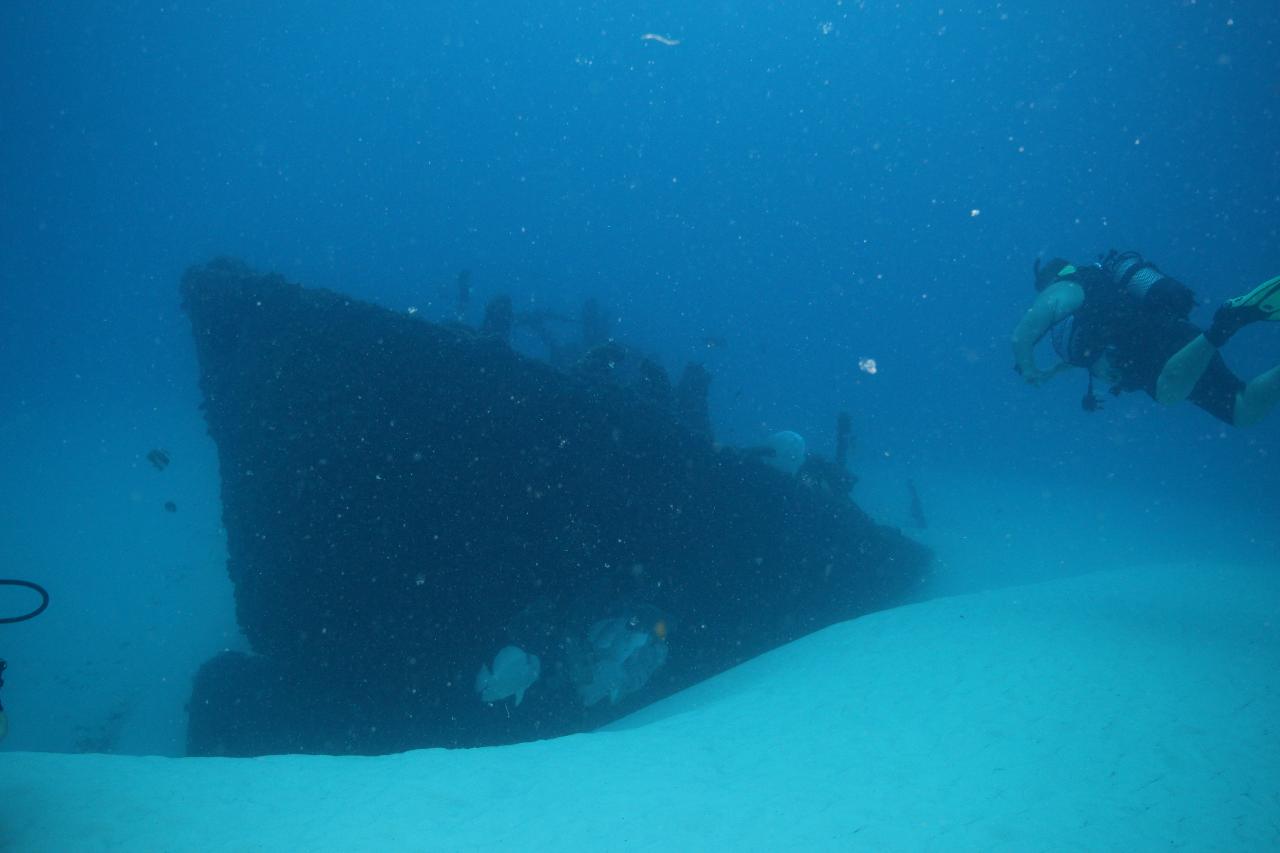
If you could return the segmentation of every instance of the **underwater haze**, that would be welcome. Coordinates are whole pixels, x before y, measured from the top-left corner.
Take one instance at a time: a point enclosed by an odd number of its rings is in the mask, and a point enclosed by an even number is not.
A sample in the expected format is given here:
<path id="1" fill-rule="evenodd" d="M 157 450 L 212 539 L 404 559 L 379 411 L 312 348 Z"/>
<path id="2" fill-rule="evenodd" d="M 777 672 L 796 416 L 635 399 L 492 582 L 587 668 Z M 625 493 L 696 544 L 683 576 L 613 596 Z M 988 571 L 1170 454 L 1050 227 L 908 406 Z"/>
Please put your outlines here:
<path id="1" fill-rule="evenodd" d="M 1135 250 L 1196 291 L 1192 321 L 1207 327 L 1218 305 L 1280 272 L 1280 5 L 1212 0 L 1046 3 L 742 2 L 208 2 L 48 3 L 14 0 L 0 7 L 0 577 L 34 580 L 50 590 L 50 608 L 31 622 L 0 625 L 6 751 L 182 756 L 192 680 L 200 664 L 223 649 L 246 650 L 227 573 L 217 449 L 206 432 L 191 323 L 180 307 L 179 283 L 186 268 L 219 257 L 430 320 L 478 323 L 489 298 L 508 293 L 518 308 L 573 315 L 588 297 L 607 307 L 620 336 L 654 354 L 673 375 L 689 360 L 707 365 L 716 440 L 751 447 L 786 429 L 831 456 L 839 411 L 853 415 L 853 499 L 872 516 L 933 548 L 936 566 L 925 597 L 992 594 L 1104 570 L 1237 566 L 1226 578 L 1275 578 L 1280 559 L 1280 410 L 1253 428 L 1232 428 L 1188 403 L 1163 408 L 1142 392 L 1104 397 L 1099 411 L 1082 410 L 1083 369 L 1033 389 L 1014 372 L 1009 335 L 1035 296 L 1032 263 L 1060 256 L 1086 265 L 1112 249 Z M 1222 353 L 1246 380 L 1280 363 L 1280 323 L 1260 322 L 1241 330 Z M 1280 796 L 1270 782 L 1257 818 L 1279 844 Z M 29 592 L 0 586 L 0 617 L 29 609 Z M 1280 625 L 1280 601 L 1253 602 L 1259 624 Z M 904 831 L 879 850 L 947 841 Z M 457 278 L 466 269 L 476 296 L 458 317 Z M 1195 803 L 1169 788 L 1169 826 Z M 1274 626 L 1257 634 L 1264 661 L 1280 646 Z M 727 837 L 692 823 L 685 842 Z M 810 827 L 809 849 L 837 838 Z M 1003 612 L 1003 597 L 973 612 Z M 146 455 L 165 449 L 163 471 Z"/>

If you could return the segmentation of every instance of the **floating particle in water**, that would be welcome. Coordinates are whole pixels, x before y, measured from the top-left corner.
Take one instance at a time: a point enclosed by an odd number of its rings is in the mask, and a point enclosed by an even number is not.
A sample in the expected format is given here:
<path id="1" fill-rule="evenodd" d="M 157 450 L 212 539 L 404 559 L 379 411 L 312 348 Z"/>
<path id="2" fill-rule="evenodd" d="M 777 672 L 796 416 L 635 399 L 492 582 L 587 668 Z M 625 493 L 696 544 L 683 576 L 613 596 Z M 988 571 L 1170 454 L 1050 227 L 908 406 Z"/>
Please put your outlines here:
<path id="1" fill-rule="evenodd" d="M 646 33 L 641 36 L 641 40 L 650 41 L 654 41 L 666 46 L 676 46 L 680 44 L 680 40 L 653 33 Z"/>
<path id="2" fill-rule="evenodd" d="M 153 449 L 146 454 L 146 458 L 158 471 L 162 471 L 170 464 L 170 457 L 167 451 L 162 449 Z"/>
<path id="3" fill-rule="evenodd" d="M 876 360 L 871 358 L 864 358 L 859 360 L 858 365 L 859 369 L 868 374 L 874 375 L 878 372 L 878 368 Z"/>

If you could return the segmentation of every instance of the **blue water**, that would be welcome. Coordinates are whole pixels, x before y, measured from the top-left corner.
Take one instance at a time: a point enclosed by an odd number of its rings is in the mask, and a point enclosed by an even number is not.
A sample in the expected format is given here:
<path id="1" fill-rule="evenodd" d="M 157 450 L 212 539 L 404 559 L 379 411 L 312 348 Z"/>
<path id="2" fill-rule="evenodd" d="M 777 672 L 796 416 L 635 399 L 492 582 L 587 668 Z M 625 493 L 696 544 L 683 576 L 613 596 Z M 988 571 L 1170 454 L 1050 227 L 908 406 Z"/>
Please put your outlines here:
<path id="1" fill-rule="evenodd" d="M 857 471 L 886 482 L 913 476 L 927 496 L 933 471 L 999 485 L 1005 476 L 1121 491 L 1183 506 L 1187 517 L 1227 515 L 1273 525 L 1280 505 L 1280 413 L 1250 431 L 1231 430 L 1190 406 L 1164 411 L 1140 393 L 1110 401 L 1100 414 L 1080 411 L 1081 375 L 1033 391 L 1012 373 L 1007 337 L 1032 295 L 1032 259 L 1060 255 L 1086 262 L 1109 248 L 1136 248 L 1199 292 L 1201 323 L 1217 303 L 1280 271 L 1279 8 L 1264 2 L 1076 2 L 1066 12 L 986 2 L 958 6 L 861 2 L 569 4 L 543 3 L 6 3 L 0 19 L 0 574 L 46 581 L 56 603 L 37 624 L 0 628 L 0 654 L 11 661 L 3 701 L 24 716 L 7 748 L 72 750 L 89 720 L 118 713 L 115 749 L 180 752 L 180 697 L 198 661 L 237 642 L 223 560 L 214 448 L 202 432 L 191 329 L 178 307 L 177 281 L 186 266 L 226 254 L 297 281 L 437 318 L 451 316 L 456 272 L 471 269 L 478 304 L 502 291 L 522 304 L 569 312 L 594 295 L 617 315 L 620 334 L 659 353 L 674 372 L 687 359 L 703 360 L 714 372 L 712 407 L 719 439 L 744 444 L 792 428 L 829 453 L 838 409 L 854 413 Z M 1248 328 L 1225 353 L 1246 377 L 1280 362 L 1280 328 Z M 1203 558 L 1258 556 L 1235 534 L 1205 537 Z M 176 463 L 159 480 L 142 456 L 162 445 Z M 1082 517 L 1080 537 L 1091 536 L 1089 506 L 1063 506 Z"/>

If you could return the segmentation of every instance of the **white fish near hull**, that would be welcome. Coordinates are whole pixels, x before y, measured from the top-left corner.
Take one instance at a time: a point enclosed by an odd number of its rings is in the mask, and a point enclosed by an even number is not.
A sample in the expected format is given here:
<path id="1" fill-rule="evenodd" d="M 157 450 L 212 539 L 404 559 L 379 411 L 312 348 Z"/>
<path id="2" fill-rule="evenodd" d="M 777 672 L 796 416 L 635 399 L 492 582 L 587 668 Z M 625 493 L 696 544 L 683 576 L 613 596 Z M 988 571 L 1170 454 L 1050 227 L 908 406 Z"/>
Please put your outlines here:
<path id="1" fill-rule="evenodd" d="M 540 674 L 540 660 L 536 655 L 530 654 L 515 646 L 506 646 L 496 654 L 491 670 L 488 665 L 481 665 L 475 680 L 475 688 L 483 702 L 493 703 L 514 695 L 516 705 L 519 706 L 527 689 L 537 680 Z"/>

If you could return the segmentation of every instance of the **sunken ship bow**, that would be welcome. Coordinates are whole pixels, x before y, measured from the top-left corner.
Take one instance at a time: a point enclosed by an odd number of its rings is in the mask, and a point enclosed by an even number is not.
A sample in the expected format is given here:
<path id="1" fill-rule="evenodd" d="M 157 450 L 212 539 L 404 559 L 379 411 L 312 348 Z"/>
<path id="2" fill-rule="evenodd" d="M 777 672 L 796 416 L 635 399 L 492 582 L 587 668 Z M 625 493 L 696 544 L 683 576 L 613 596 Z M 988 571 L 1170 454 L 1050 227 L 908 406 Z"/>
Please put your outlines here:
<path id="1" fill-rule="evenodd" d="M 591 342 L 571 364 L 521 355 L 508 343 L 513 320 L 500 301 L 481 329 L 436 323 L 252 271 L 237 261 L 219 260 L 187 271 L 181 291 L 196 343 L 204 414 L 218 453 L 224 526 L 238 622 L 252 652 L 222 652 L 197 672 L 188 709 L 187 752 L 198 755 L 250 755 L 291 752 L 378 753 L 421 747 L 494 745 L 589 730 L 825 625 L 900 603 L 916 594 L 931 562 L 927 548 L 872 520 L 851 500 L 844 466 L 811 454 L 797 475 L 782 472 L 753 451 L 714 446 L 706 409 L 707 373 L 693 365 L 673 384 L 656 364 L 610 343 Z"/>

